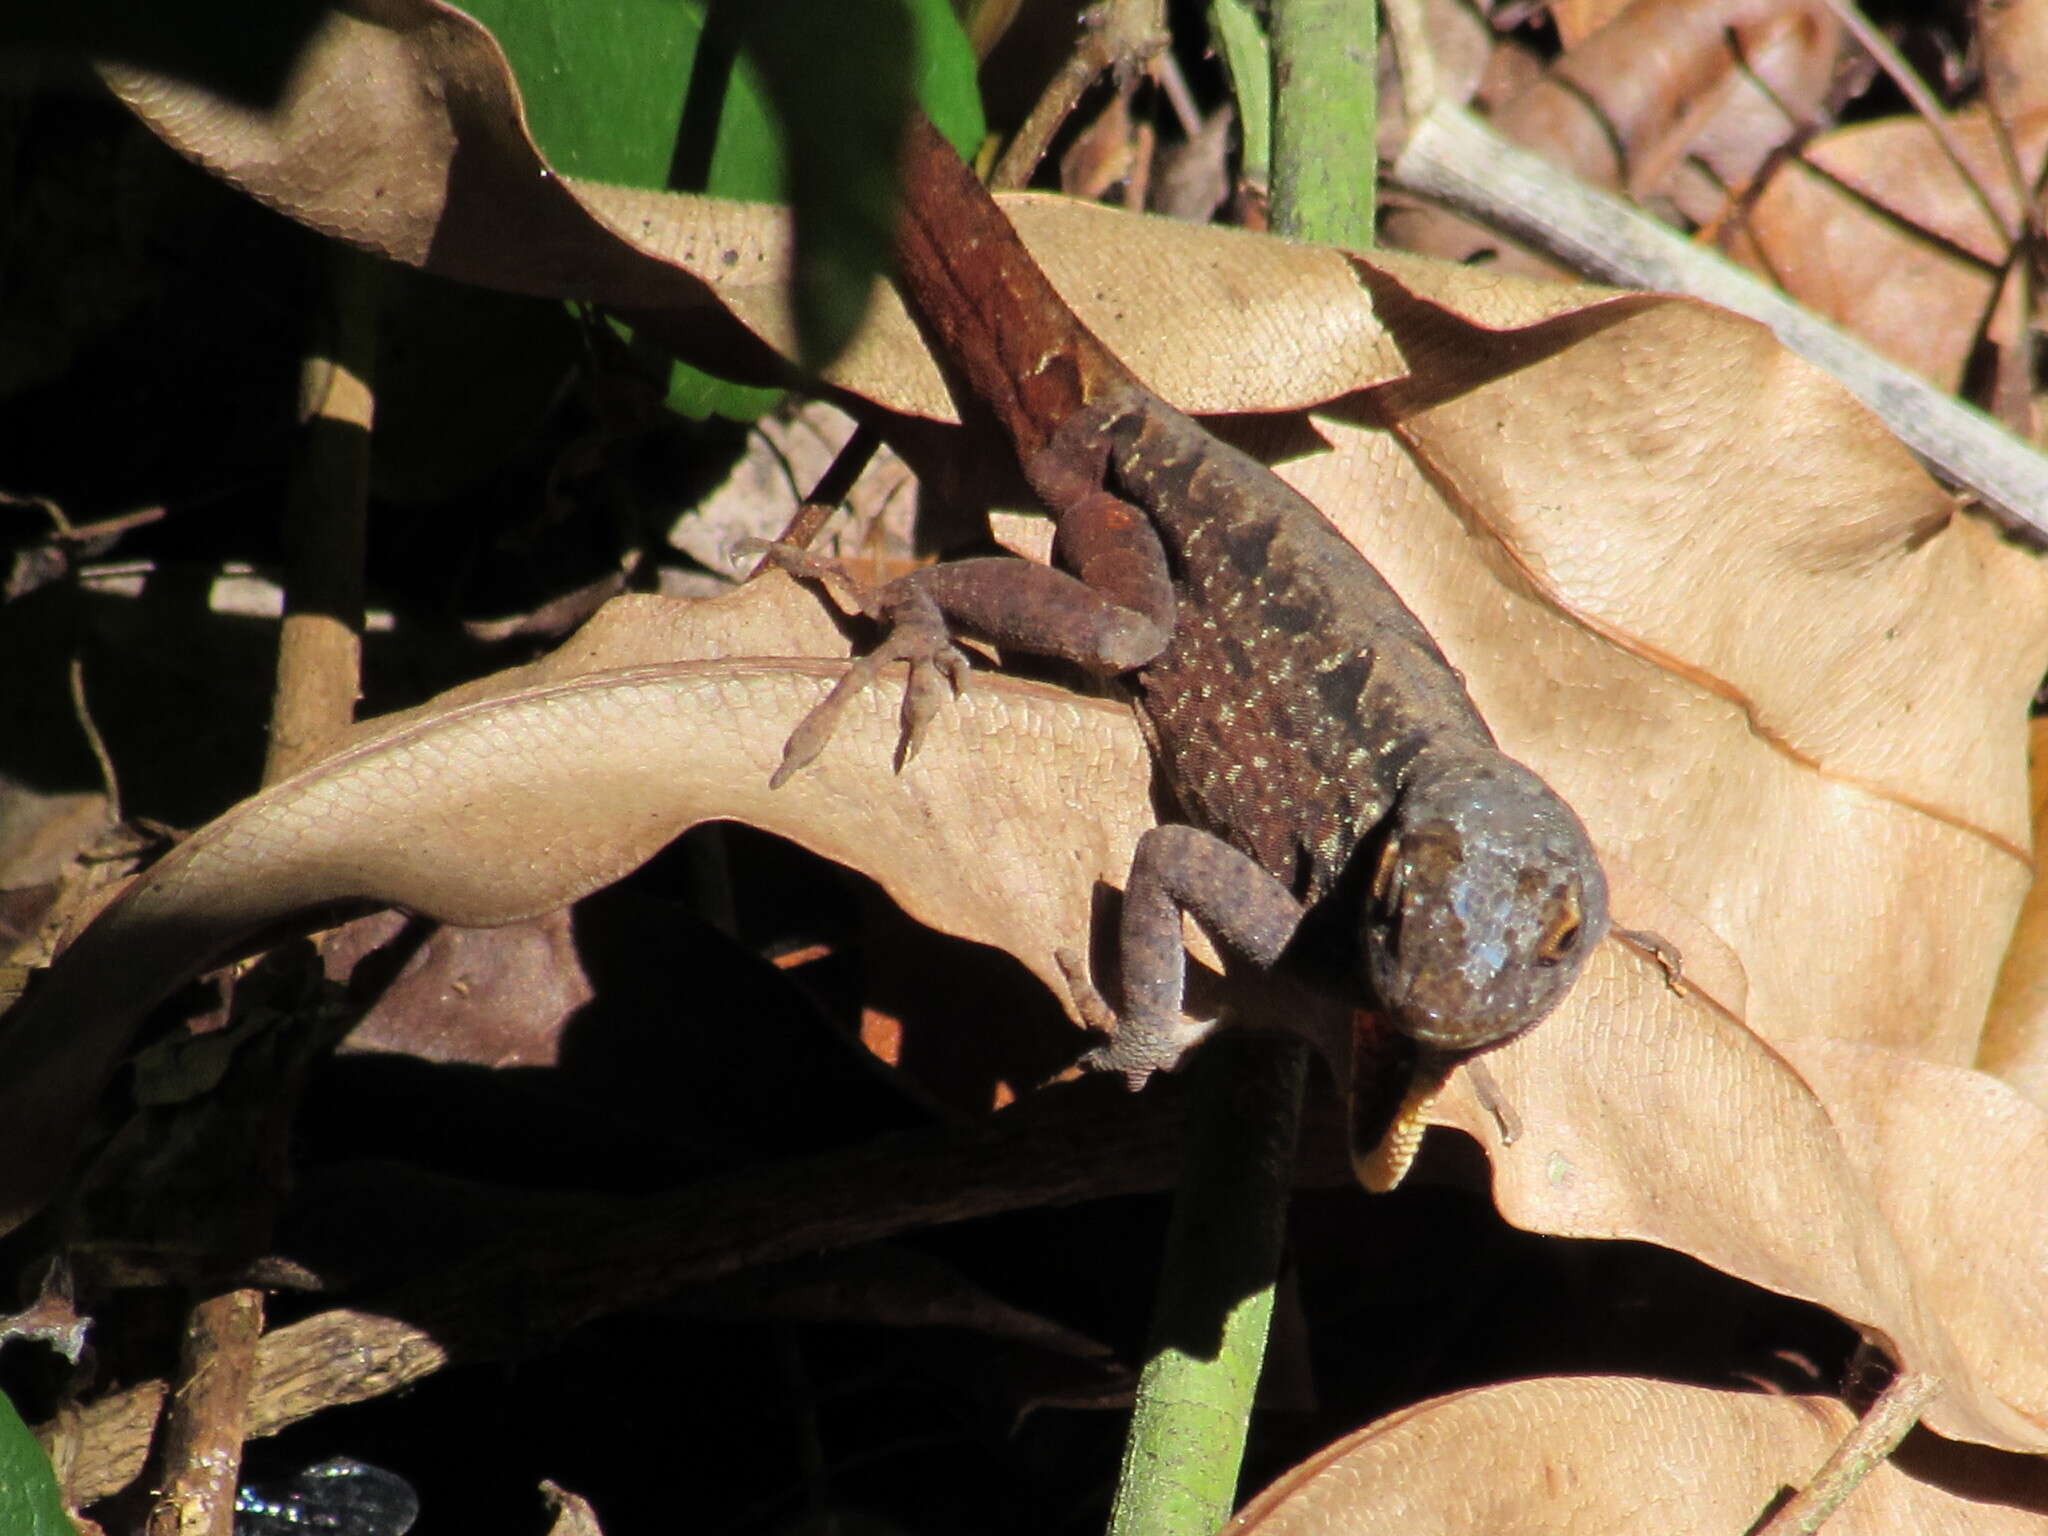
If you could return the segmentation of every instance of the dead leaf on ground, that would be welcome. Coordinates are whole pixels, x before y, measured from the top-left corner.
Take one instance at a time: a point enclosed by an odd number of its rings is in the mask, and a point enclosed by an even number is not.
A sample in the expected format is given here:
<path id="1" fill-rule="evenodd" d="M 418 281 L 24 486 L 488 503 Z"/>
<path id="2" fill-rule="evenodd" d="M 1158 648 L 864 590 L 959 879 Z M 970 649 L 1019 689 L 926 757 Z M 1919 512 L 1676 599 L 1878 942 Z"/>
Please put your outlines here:
<path id="1" fill-rule="evenodd" d="M 2023 177 L 2032 177 L 2048 147 L 2048 110 L 1999 125 L 1979 107 L 1951 118 L 1948 128 L 1977 192 L 1948 157 L 1930 126 L 1916 118 L 1896 118 L 1849 127 L 1815 140 L 1775 171 L 1740 219 L 1722 228 L 1720 244 L 1732 257 L 1762 272 L 1815 312 L 1836 321 L 1945 390 L 1958 390 L 1981 342 L 2010 348 L 2023 315 L 2002 299 L 2021 211 L 1998 139 L 2008 134 Z"/>
<path id="2" fill-rule="evenodd" d="M 1503 1149 L 1462 1087 L 1438 1111 L 1489 1147 L 1504 1212 L 1539 1231 L 1648 1239 L 1839 1312 L 1948 1385 L 1928 1419 L 1941 1433 L 2024 1451 L 2048 1448 L 2048 1352 L 1999 1299 L 2038 1297 L 2048 1225 L 2015 1197 L 2048 1176 L 2037 1110 L 1962 1070 L 1974 1057 L 1999 955 L 2029 878 L 2024 710 L 2048 654 L 2048 592 L 2040 565 L 1952 507 L 1861 407 L 1751 324 L 1687 303 L 1543 284 L 1389 255 L 1368 264 L 1335 252 L 1026 197 L 1007 204 L 1056 282 L 1142 374 L 1187 408 L 1280 416 L 1238 425 L 1362 547 L 1435 632 L 1506 744 L 1561 785 L 1633 892 L 1623 923 L 1703 934 L 1703 986 L 1679 999 L 1653 965 L 1609 944 L 1561 1015 L 1493 1059 L 1525 1134 Z M 284 911 L 358 895 L 473 924 L 523 917 L 617 877 L 695 819 L 724 815 L 770 828 L 872 875 L 923 921 L 1006 948 L 1064 997 L 1053 955 L 1086 933 L 1096 883 L 1121 884 L 1130 845 L 1149 817 L 1143 747 L 1121 708 L 1006 679 L 980 679 L 906 772 L 893 774 L 894 698 L 868 696 L 820 763 L 771 796 L 764 783 L 788 728 L 836 672 L 844 643 L 811 602 L 775 584 L 692 609 L 616 603 L 552 658 L 360 729 L 335 757 L 227 814 L 163 861 L 77 948 L 0 1042 L 0 1124 L 38 1134 L 43 1178 L 149 991 Z M 110 69 L 116 88 L 172 143 L 305 222 L 480 281 L 698 311 L 715 300 L 770 345 L 786 342 L 786 228 L 775 211 L 543 179 L 495 48 L 464 18 L 418 1 L 379 7 L 382 25 L 339 15 L 282 114 L 258 120 L 197 98 L 192 88 Z M 833 382 L 884 410 L 950 419 L 941 379 L 899 304 L 884 298 Z M 1901 1143 L 1881 1118 L 1891 1093 L 1939 1108 L 1957 1151 Z M 2001 1222 L 2001 1241 L 1958 1257 L 1954 1210 Z M 1997 1130 L 2010 1155 L 1988 1190 L 1969 1135 Z M 1808 1043 L 1835 1039 L 1874 1053 L 1853 1073 Z M 1974 1255 L 1989 1284 L 1949 1283 Z"/>
<path id="3" fill-rule="evenodd" d="M 1494 108 L 1493 127 L 1593 184 L 1670 206 L 1694 223 L 1715 223 L 1785 140 L 1818 118 L 1843 45 L 1842 29 L 1825 5 L 1799 0 L 1640 0 L 1624 7 L 1580 7 L 1559 21 L 1566 51 L 1528 87 Z M 1435 208 L 1409 207 L 1389 216 L 1388 238 L 1404 247 L 1457 261 L 1491 250 L 1508 271 L 1551 273 L 1556 269 L 1489 231 Z"/>
<path id="4" fill-rule="evenodd" d="M 1785 1488 L 1803 1486 L 1856 1421 L 1834 1399 L 1720 1392 L 1706 1388 L 1625 1378 L 1556 1378 L 1471 1390 L 1419 1404 L 1334 1445 L 1268 1487 L 1225 1528 L 1236 1536 L 1363 1536 L 1395 1529 L 1416 1536 L 1484 1531 L 1494 1536 L 1742 1531 L 1750 1528 Z M 1830 1536 L 2035 1536 L 2048 1527 L 2037 1499 L 2028 1508 L 1979 1501 L 1915 1479 L 1892 1464 L 1880 1464 L 1828 1522 Z"/>

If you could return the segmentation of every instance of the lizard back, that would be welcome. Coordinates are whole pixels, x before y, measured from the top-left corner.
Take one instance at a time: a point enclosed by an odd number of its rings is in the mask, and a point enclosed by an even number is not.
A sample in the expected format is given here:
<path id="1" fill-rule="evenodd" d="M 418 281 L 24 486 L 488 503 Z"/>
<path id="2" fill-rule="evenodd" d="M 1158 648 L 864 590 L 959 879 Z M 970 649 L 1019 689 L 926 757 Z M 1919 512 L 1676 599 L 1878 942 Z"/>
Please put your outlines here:
<path id="1" fill-rule="evenodd" d="M 1119 481 L 1151 510 L 1173 567 L 1178 609 L 1168 647 L 1135 673 L 1136 690 L 1168 779 L 1189 817 L 1242 850 L 1311 905 L 1329 893 L 1358 847 L 1390 811 L 1408 767 L 1426 749 L 1492 747 L 1493 738 L 1440 650 L 1399 596 L 1307 500 L 1275 480 L 1253 459 L 1207 434 L 1187 418 L 1150 403 L 1112 426 L 1111 468 Z"/>

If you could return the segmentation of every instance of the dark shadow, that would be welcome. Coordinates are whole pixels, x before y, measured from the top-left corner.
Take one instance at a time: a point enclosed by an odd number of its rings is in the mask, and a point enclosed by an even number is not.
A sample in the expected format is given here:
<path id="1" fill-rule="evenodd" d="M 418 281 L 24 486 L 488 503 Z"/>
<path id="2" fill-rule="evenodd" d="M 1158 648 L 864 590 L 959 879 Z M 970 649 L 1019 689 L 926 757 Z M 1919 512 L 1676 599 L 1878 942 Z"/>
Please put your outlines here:
<path id="1" fill-rule="evenodd" d="M 137 4 L 132 0 L 68 0 L 62 4 L 28 4 L 8 7 L 8 51 L 48 52 L 61 58 L 105 59 L 188 81 L 253 108 L 275 106 L 305 47 L 333 7 L 324 0 L 192 0 L 176 5 Z"/>

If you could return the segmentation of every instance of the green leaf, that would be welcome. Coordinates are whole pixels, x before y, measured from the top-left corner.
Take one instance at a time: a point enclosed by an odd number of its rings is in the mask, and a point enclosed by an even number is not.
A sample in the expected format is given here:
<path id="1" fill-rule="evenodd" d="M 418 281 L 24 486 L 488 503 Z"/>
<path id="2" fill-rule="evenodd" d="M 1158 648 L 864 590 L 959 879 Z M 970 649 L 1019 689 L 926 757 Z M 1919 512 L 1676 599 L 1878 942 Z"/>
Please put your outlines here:
<path id="1" fill-rule="evenodd" d="M 136 0 L 67 0 L 62 4 L 18 4 L 8 6 L 1 32 L 9 49 L 31 52 L 43 50 L 122 62 L 199 84 L 250 106 L 268 107 L 276 104 L 306 44 L 326 18 L 327 0 L 273 0 L 257 5 L 241 0 L 187 0 L 175 5 L 136 4 Z"/>
<path id="2" fill-rule="evenodd" d="M 11 1536 L 75 1536 L 74 1527 L 68 1517 L 50 1461 L 6 1396 L 0 1393 L 0 1530 Z"/>
<path id="3" fill-rule="evenodd" d="M 891 252 L 901 128 L 912 100 L 926 94 L 955 130 L 979 138 L 979 101 L 972 99 L 972 58 L 949 5 L 892 0 L 752 0 L 728 8 L 786 136 L 788 188 L 796 223 L 794 312 L 800 358 L 808 368 L 822 368 L 840 351 L 859 325 L 875 278 L 887 269 Z"/>
<path id="4" fill-rule="evenodd" d="M 972 51 L 948 0 L 739 0 L 707 6 L 704 0 L 470 0 L 467 9 L 494 33 L 512 63 L 535 140 L 555 169 L 599 180 L 793 205 L 797 235 L 794 307 L 802 359 L 813 369 L 825 367 L 857 329 L 875 278 L 889 262 L 899 134 L 910 101 L 917 100 L 955 145 L 971 152 L 984 131 Z M 671 379 L 670 406 L 686 413 L 752 419 L 780 399 L 779 391 L 731 384 L 679 363 Z"/>
<path id="5" fill-rule="evenodd" d="M 667 181 L 683 100 L 705 24 L 703 0 L 468 0 L 463 8 L 492 32 L 512 65 L 533 137 L 552 167 L 564 174 L 644 188 L 661 188 Z"/>

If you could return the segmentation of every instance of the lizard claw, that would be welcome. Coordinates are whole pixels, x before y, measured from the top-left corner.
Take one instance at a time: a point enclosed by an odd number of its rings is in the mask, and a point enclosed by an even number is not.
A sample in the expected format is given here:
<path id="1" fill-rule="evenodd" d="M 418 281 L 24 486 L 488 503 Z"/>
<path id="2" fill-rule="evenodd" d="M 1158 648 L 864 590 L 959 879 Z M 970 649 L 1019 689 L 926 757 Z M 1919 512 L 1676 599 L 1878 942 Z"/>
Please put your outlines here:
<path id="1" fill-rule="evenodd" d="M 1113 1038 L 1085 1054 L 1078 1063 L 1084 1070 L 1094 1072 L 1121 1072 L 1130 1091 L 1141 1090 L 1156 1071 L 1176 1071 L 1188 1053 L 1215 1031 L 1218 1020 L 1197 1021 L 1179 1017 L 1169 1020 L 1146 1019 L 1133 1015 L 1120 1020 Z"/>
<path id="2" fill-rule="evenodd" d="M 1081 1057 L 1076 1065 L 1086 1072 L 1121 1072 L 1130 1091 L 1140 1091 L 1155 1071 L 1176 1071 L 1188 1052 L 1214 1032 L 1219 1020 L 1198 1021 L 1176 1014 L 1162 1019 L 1135 1014 L 1120 1018 L 1094 987 L 1078 954 L 1062 948 L 1054 956 L 1068 984 L 1076 1012 L 1090 1029 L 1110 1038 Z"/>
<path id="3" fill-rule="evenodd" d="M 882 599 L 876 592 L 850 575 L 838 561 L 820 556 L 797 544 L 746 536 L 733 541 L 729 548 L 734 559 L 757 554 L 761 558 L 752 575 L 772 567 L 786 572 L 797 579 L 817 582 L 838 592 L 850 606 L 868 618 L 879 618 L 885 609 Z"/>
<path id="4" fill-rule="evenodd" d="M 963 690 L 970 669 L 964 654 L 940 633 L 928 650 L 921 647 L 909 657 L 909 674 L 904 694 L 901 719 L 902 734 L 897 763 L 899 771 L 919 750 L 926 728 L 945 698 L 958 696 Z"/>
<path id="5" fill-rule="evenodd" d="M 851 594 L 864 613 L 890 624 L 889 634 L 878 646 L 852 663 L 827 696 L 801 720 L 785 744 L 782 760 L 770 778 L 770 788 L 778 788 L 819 756 L 835 732 L 846 707 L 893 663 L 906 662 L 909 668 L 901 715 L 902 731 L 895 763 L 899 771 L 915 756 L 925 730 L 948 692 L 961 693 L 970 668 L 966 655 L 952 643 L 942 611 L 913 577 L 903 578 L 875 593 L 865 590 L 834 563 L 792 546 L 763 544 L 765 558 L 803 578 L 837 583 Z"/>

